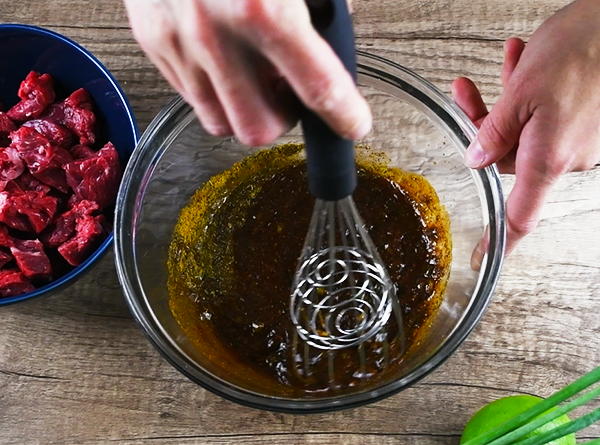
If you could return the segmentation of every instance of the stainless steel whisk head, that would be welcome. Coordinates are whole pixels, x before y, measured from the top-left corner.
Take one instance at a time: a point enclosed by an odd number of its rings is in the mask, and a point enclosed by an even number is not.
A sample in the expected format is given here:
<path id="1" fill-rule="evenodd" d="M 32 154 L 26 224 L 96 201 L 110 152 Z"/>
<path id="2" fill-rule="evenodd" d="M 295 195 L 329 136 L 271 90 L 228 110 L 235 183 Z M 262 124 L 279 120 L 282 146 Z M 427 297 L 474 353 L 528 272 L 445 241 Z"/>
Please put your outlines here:
<path id="1" fill-rule="evenodd" d="M 375 372 L 386 368 L 391 359 L 390 342 L 397 342 L 395 353 L 403 353 L 404 343 L 401 314 L 394 285 L 365 228 L 351 196 L 338 201 L 325 201 L 317 199 L 305 243 L 293 283 L 290 308 L 291 319 L 296 329 L 292 347 L 296 372 L 300 377 L 309 377 L 313 369 L 318 369 L 320 360 L 327 358 L 328 380 L 333 388 L 341 382 L 336 381 L 335 366 L 345 368 L 347 363 L 356 363 L 357 369 L 347 369 L 343 371 L 353 378 L 363 379 Z M 395 324 L 393 333 L 388 329 L 393 320 Z M 344 356 L 350 361 L 339 365 Z M 340 380 L 348 381 L 348 376 L 343 376 Z"/>
<path id="2" fill-rule="evenodd" d="M 395 298 L 394 286 L 369 236 L 365 230 L 351 196 L 339 201 L 329 201 L 317 200 L 293 285 L 290 311 L 292 320 L 301 338 L 313 347 L 328 350 L 342 349 L 361 344 L 379 333 L 389 320 Z"/>

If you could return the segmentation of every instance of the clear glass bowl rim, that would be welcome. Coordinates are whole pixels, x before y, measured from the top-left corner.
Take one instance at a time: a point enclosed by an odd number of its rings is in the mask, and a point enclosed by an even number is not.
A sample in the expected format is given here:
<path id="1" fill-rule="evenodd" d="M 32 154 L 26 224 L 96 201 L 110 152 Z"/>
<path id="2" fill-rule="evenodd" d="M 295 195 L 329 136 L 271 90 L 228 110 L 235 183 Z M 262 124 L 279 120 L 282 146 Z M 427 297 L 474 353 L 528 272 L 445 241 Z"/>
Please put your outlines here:
<path id="1" fill-rule="evenodd" d="M 117 272 L 129 308 L 149 340 L 162 356 L 184 375 L 201 386 L 226 399 L 251 407 L 273 411 L 295 413 L 315 413 L 332 411 L 360 406 L 380 400 L 396 393 L 419 381 L 438 367 L 453 354 L 479 322 L 490 302 L 499 278 L 504 255 L 506 234 L 504 202 L 499 175 L 495 166 L 476 171 L 482 182 L 488 211 L 490 247 L 482 265 L 482 274 L 479 278 L 481 284 L 472 298 L 470 306 L 453 332 L 432 356 L 420 366 L 401 378 L 378 388 L 361 393 L 322 399 L 287 399 L 257 394 L 232 385 L 205 371 L 187 359 L 162 328 L 146 299 L 137 271 L 135 256 L 135 230 L 149 177 L 167 148 L 169 135 L 173 133 L 192 109 L 178 95 L 156 116 L 145 131 L 128 163 L 118 195 L 115 214 L 115 260 Z M 476 136 L 476 129 L 470 120 L 447 96 L 431 83 L 410 70 L 388 60 L 362 51 L 357 51 L 357 72 L 381 78 L 400 86 L 426 105 L 451 126 L 458 127 L 466 144 Z"/>

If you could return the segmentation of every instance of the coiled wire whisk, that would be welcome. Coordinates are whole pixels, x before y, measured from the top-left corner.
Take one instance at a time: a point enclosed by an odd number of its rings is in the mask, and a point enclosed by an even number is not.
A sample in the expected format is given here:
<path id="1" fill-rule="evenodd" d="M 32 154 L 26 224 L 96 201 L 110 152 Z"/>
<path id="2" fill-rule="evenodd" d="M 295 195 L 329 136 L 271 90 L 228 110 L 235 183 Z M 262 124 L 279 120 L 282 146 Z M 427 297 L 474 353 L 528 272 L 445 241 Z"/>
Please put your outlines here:
<path id="1" fill-rule="evenodd" d="M 335 379 L 334 356 L 336 350 L 350 350 L 357 355 L 358 368 L 349 372 L 355 376 L 368 376 L 367 360 L 376 361 L 378 370 L 385 368 L 391 359 L 389 345 L 391 341 L 403 342 L 402 318 L 395 287 L 370 237 L 366 231 L 351 196 L 338 201 L 326 201 L 317 199 L 292 288 L 290 315 L 296 329 L 292 349 L 298 374 L 304 377 L 310 376 L 317 352 L 310 348 L 327 351 L 329 381 L 333 383 Z M 370 349 L 375 356 L 366 357 L 365 342 L 378 345 Z M 387 328 L 392 318 L 394 322 L 394 331 L 391 335 Z M 403 352 L 403 343 L 397 351 Z"/>

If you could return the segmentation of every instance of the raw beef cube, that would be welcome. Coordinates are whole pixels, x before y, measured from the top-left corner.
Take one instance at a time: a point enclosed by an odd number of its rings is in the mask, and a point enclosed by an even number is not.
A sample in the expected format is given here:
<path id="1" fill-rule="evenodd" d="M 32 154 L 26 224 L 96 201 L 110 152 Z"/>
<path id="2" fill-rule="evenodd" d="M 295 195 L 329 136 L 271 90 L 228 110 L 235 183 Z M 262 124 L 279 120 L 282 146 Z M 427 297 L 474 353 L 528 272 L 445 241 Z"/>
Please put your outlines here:
<path id="1" fill-rule="evenodd" d="M 8 226 L 24 232 L 28 232 L 32 230 L 31 224 L 26 215 L 21 214 L 14 201 L 14 197 L 7 192 L 0 192 L 0 221 L 4 222 Z"/>
<path id="2" fill-rule="evenodd" d="M 51 277 L 52 270 L 49 259 L 44 251 L 42 243 L 38 240 L 24 240 L 14 239 L 13 245 L 10 249 L 12 254 L 15 258 L 18 267 L 26 277 L 33 279 L 46 279 Z"/>
<path id="3" fill-rule="evenodd" d="M 11 108 L 7 113 L 10 118 L 18 122 L 23 122 L 39 116 L 43 112 L 45 108 L 53 102 L 55 98 L 55 94 L 52 83 L 52 77 L 48 74 L 39 74 L 32 71 L 27 76 L 25 80 L 21 83 L 18 93 L 21 101 Z"/>
<path id="4" fill-rule="evenodd" d="M 13 244 L 13 239 L 8 232 L 8 228 L 4 225 L 0 223 L 0 246 L 5 247 L 11 247 Z"/>
<path id="5" fill-rule="evenodd" d="M 9 269 L 0 271 L 0 296 L 4 297 L 13 296 L 33 291 L 35 288 L 19 269 Z"/>
<path id="6" fill-rule="evenodd" d="M 58 248 L 58 252 L 66 259 L 68 263 L 74 266 L 81 264 L 104 237 L 105 233 L 102 222 L 104 215 L 94 216 L 83 216 L 77 223 L 76 228 L 76 235 L 68 241 L 64 243 Z"/>
<path id="7" fill-rule="evenodd" d="M 27 191 L 37 191 L 41 192 L 45 195 L 49 193 L 51 189 L 51 187 L 43 183 L 31 175 L 28 171 L 24 171 L 19 177 L 14 180 L 10 181 L 6 186 L 5 191 L 6 191 L 12 194 L 21 194 Z"/>
<path id="8" fill-rule="evenodd" d="M 51 144 L 65 148 L 71 147 L 74 137 L 73 133 L 65 126 L 50 119 L 41 118 L 25 122 L 23 126 L 29 127 L 34 129 L 44 136 Z"/>
<path id="9" fill-rule="evenodd" d="M 44 245 L 49 248 L 56 248 L 70 239 L 75 235 L 77 222 L 86 216 L 90 216 L 99 209 L 98 204 L 92 201 L 82 200 L 77 203 L 71 209 L 55 218 L 54 222 L 43 235 L 41 239 Z"/>
<path id="10" fill-rule="evenodd" d="M 64 193 L 68 192 L 68 187 L 65 174 L 61 166 L 73 160 L 71 156 L 64 148 L 52 145 L 46 138 L 34 129 L 27 127 L 21 127 L 15 132 L 11 133 L 11 137 L 12 141 L 11 146 L 15 147 L 19 152 L 21 157 L 34 177 Z"/>
<path id="11" fill-rule="evenodd" d="M 19 150 L 19 152 L 30 151 L 37 151 L 40 149 L 45 147 L 49 142 L 46 138 L 32 128 L 20 127 L 19 129 L 11 133 L 10 137 L 12 141 L 11 145 Z"/>
<path id="12" fill-rule="evenodd" d="M 105 216 L 101 214 L 97 218 L 98 221 L 101 225 L 104 230 L 105 233 L 107 234 L 111 232 L 113 228 L 111 223 L 107 220 Z"/>
<path id="13" fill-rule="evenodd" d="M 59 103 L 51 104 L 39 117 L 42 118 L 65 125 L 64 123 L 65 119 L 64 106 L 64 101 Z"/>
<path id="14" fill-rule="evenodd" d="M 66 242 L 74 236 L 75 232 L 77 218 L 73 215 L 65 216 L 65 213 L 57 218 L 53 224 L 49 228 L 49 230 L 44 232 L 40 237 L 42 242 L 45 247 L 50 249 L 59 247 L 62 244 Z"/>
<path id="15" fill-rule="evenodd" d="M 5 191 L 0 193 L 0 221 L 12 228 L 26 232 L 32 232 L 39 233 L 45 229 L 51 221 L 56 212 L 58 203 L 58 199 L 54 197 L 46 195 L 42 192 L 34 191 L 27 191 L 20 195 L 12 195 Z"/>
<path id="16" fill-rule="evenodd" d="M 92 215 L 99 210 L 99 206 L 96 202 L 87 200 L 81 200 L 74 205 L 69 211 L 70 212 L 78 217 L 80 217 Z"/>
<path id="17" fill-rule="evenodd" d="M 19 177 L 24 172 L 25 168 L 17 150 L 11 147 L 7 147 L 3 148 L 0 148 L 0 191 L 4 190 L 8 182 Z"/>
<path id="18" fill-rule="evenodd" d="M 75 207 L 78 203 L 82 201 L 82 199 L 77 196 L 78 195 L 72 194 L 69 198 L 67 202 L 67 208 L 71 208 Z"/>
<path id="19" fill-rule="evenodd" d="M 6 113 L 0 112 L 0 147 L 7 147 L 10 143 L 9 134 L 17 129 L 14 123 Z"/>
<path id="20" fill-rule="evenodd" d="M 89 147 L 87 146 L 78 144 L 78 145 L 73 146 L 69 151 L 71 155 L 72 155 L 74 159 L 84 159 L 93 156 L 96 152 Z"/>
<path id="21" fill-rule="evenodd" d="M 16 130 L 17 128 L 15 124 L 12 120 L 6 113 L 2 112 L 0 112 L 0 135 L 3 136 L 8 136 L 11 132 Z"/>
<path id="22" fill-rule="evenodd" d="M 5 186 L 4 191 L 5 191 L 10 195 L 16 195 L 21 194 L 23 193 L 23 189 L 13 180 L 14 181 L 9 181 Z"/>
<path id="23" fill-rule="evenodd" d="M 10 252 L 3 248 L 0 248 L 0 269 L 10 262 L 11 260 L 12 262 L 13 257 L 10 253 Z"/>
<path id="24" fill-rule="evenodd" d="M 35 71 L 31 71 L 21 83 L 17 94 L 20 99 L 27 100 L 39 99 L 38 102 L 43 102 L 47 104 L 51 104 L 55 98 L 53 87 L 53 80 L 50 74 L 45 73 L 41 75 Z"/>
<path id="25" fill-rule="evenodd" d="M 85 145 L 93 145 L 95 141 L 95 132 L 96 118 L 93 112 L 93 108 L 89 94 L 85 89 L 81 88 L 72 93 L 64 102 L 64 124 L 78 136 L 80 144 Z"/>
<path id="26" fill-rule="evenodd" d="M 97 202 L 101 210 L 111 205 L 115 202 L 120 180 L 122 173 L 118 155 L 112 143 L 109 142 L 100 150 L 90 157 L 83 159 L 79 159 L 69 163 L 64 166 L 66 172 L 68 184 L 79 198 Z"/>

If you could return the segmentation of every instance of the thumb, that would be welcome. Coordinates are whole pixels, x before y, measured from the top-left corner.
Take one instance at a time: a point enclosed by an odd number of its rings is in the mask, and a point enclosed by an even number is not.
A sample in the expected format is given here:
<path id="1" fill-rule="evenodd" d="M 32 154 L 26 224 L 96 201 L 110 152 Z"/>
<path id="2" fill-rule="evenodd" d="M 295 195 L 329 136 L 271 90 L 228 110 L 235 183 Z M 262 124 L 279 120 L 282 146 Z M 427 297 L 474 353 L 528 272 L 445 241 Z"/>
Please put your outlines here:
<path id="1" fill-rule="evenodd" d="M 483 168 L 500 160 L 516 146 L 523 127 L 529 117 L 528 113 L 519 100 L 517 95 L 508 88 L 501 96 L 490 112 L 482 122 L 478 134 L 467 150 L 465 157 L 465 164 L 471 168 Z"/>

